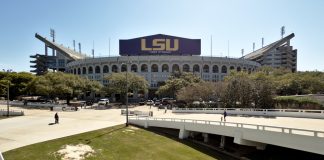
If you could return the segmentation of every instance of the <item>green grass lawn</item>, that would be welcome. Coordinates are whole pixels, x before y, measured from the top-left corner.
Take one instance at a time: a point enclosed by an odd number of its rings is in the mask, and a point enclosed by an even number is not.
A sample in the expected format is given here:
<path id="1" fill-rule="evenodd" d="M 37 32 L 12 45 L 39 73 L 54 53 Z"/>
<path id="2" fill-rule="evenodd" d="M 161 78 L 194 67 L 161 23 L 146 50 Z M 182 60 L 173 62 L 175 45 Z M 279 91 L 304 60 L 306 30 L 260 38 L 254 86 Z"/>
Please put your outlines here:
<path id="1" fill-rule="evenodd" d="M 150 160 L 148 159 L 157 160 L 199 160 L 216 159 L 206 154 L 201 152 L 189 146 L 177 141 L 143 129 L 138 129 L 134 127 L 124 127 L 124 125 L 121 125 L 71 136 L 49 141 L 31 145 L 20 148 L 3 153 L 4 158 L 7 160 L 48 160 L 61 159 L 61 156 L 55 153 L 65 145 L 70 144 L 85 144 L 91 146 L 95 151 L 95 153 L 86 159 L 93 160 L 107 160 L 111 159 L 116 160 L 122 160 L 126 159 L 137 160 Z"/>

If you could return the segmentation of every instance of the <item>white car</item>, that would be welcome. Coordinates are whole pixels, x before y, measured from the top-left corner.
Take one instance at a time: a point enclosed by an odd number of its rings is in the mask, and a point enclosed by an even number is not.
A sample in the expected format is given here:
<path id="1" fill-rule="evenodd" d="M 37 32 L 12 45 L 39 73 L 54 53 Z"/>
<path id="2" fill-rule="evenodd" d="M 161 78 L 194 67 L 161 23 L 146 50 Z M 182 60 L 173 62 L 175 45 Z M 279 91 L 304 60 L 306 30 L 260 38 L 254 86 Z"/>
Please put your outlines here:
<path id="1" fill-rule="evenodd" d="M 98 105 L 108 105 L 109 103 L 109 99 L 107 98 L 103 99 L 100 99 L 98 103 Z"/>
<path id="2" fill-rule="evenodd" d="M 148 105 L 153 105 L 154 102 L 151 100 L 147 100 L 146 103 Z"/>

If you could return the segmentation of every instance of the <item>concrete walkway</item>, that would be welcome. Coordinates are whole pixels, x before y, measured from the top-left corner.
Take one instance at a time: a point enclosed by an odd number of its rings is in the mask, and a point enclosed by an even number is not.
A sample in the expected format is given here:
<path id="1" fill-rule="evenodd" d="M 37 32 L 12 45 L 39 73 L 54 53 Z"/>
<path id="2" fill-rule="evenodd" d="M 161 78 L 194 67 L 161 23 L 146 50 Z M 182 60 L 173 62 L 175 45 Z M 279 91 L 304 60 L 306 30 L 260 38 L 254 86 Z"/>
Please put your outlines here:
<path id="1" fill-rule="evenodd" d="M 54 116 L 55 112 L 47 111 L 49 110 L 23 109 L 11 107 L 11 109 L 23 110 L 25 112 L 25 116 L 4 119 L 0 120 L 0 151 L 3 152 L 31 144 L 85 132 L 125 123 L 125 116 L 122 116 L 120 109 L 97 110 L 89 109 L 82 109 L 76 112 L 58 112 L 60 119 L 60 124 L 50 125 L 49 124 L 54 122 Z M 227 122 L 246 123 L 254 124 L 275 126 L 323 131 L 324 131 L 324 120 L 318 119 L 292 118 L 287 117 L 269 118 L 247 117 L 229 116 L 226 118 Z M 164 109 L 158 109 L 155 107 L 149 108 L 149 106 L 140 106 L 129 110 L 153 111 L 153 117 L 166 118 L 198 119 L 203 120 L 207 120 L 220 121 L 222 115 L 218 114 L 175 114 L 169 109 L 166 114 Z M 1 109 L 6 106 L 0 106 Z"/>
<path id="2" fill-rule="evenodd" d="M 58 112 L 60 123 L 51 125 L 50 124 L 54 122 L 54 114 L 57 112 L 53 112 L 46 110 L 36 110 L 32 109 L 28 110 L 24 109 L 25 115 L 26 116 L 22 116 L 5 119 L 0 120 L 0 151 L 3 152 L 24 146 L 36 143 L 59 138 L 67 136 L 90 131 L 108 127 L 120 124 L 125 123 L 125 116 L 120 115 L 121 111 L 119 109 L 101 110 L 85 109 L 75 112 Z M 13 110 L 16 107 L 12 107 Z"/>

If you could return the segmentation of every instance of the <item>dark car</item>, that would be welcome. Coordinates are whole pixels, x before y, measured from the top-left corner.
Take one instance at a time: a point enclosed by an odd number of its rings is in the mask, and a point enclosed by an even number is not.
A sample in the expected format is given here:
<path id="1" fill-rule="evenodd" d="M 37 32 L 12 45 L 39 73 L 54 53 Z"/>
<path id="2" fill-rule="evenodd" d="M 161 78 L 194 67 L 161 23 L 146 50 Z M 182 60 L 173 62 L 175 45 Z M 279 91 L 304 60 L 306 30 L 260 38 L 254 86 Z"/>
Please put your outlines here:
<path id="1" fill-rule="evenodd" d="M 154 103 L 154 106 L 158 106 L 162 103 L 161 102 L 160 100 L 156 100 Z"/>
<path id="2" fill-rule="evenodd" d="M 176 101 L 172 98 L 162 98 L 162 103 L 161 101 L 162 105 L 171 105 Z"/>
<path id="3" fill-rule="evenodd" d="M 87 100 L 86 103 L 87 106 L 89 106 L 93 105 L 94 101 L 92 100 Z"/>

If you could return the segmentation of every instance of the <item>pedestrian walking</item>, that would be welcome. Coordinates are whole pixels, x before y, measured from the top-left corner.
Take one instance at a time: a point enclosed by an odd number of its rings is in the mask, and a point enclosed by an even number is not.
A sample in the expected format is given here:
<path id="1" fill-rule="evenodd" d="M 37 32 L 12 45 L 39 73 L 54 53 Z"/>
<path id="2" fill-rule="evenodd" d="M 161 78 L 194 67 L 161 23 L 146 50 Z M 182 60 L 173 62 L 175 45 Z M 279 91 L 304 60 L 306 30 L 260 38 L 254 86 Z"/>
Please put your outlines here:
<path id="1" fill-rule="evenodd" d="M 227 115 L 226 110 L 224 110 L 224 122 L 226 122 L 226 117 Z"/>
<path id="2" fill-rule="evenodd" d="M 55 124 L 58 124 L 59 122 L 59 117 L 57 111 L 54 117 L 55 119 Z"/>
<path id="3" fill-rule="evenodd" d="M 164 113 L 168 112 L 167 111 L 167 106 L 164 107 L 165 111 Z"/>

